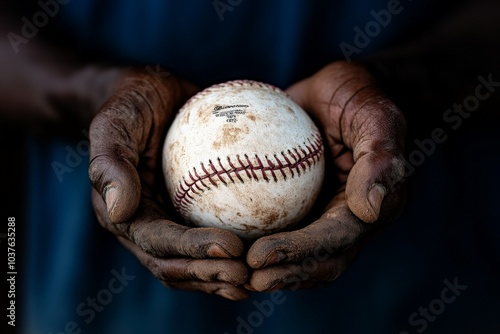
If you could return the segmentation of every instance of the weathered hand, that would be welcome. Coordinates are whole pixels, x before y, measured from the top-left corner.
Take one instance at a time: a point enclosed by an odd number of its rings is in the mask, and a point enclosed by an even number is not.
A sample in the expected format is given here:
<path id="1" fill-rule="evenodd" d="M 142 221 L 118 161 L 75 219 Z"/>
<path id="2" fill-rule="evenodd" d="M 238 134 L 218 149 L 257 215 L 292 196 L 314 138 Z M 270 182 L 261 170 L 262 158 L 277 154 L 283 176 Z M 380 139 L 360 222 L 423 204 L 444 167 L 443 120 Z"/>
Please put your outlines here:
<path id="1" fill-rule="evenodd" d="M 405 198 L 403 185 L 404 165 L 403 154 L 404 148 L 405 122 L 402 115 L 394 104 L 378 91 L 369 73 L 363 66 L 344 62 L 334 62 L 312 76 L 290 87 L 288 92 L 320 125 L 326 137 L 326 145 L 332 156 L 332 163 L 326 167 L 326 173 L 334 174 L 335 184 L 324 184 L 326 194 L 333 197 L 322 215 L 311 224 L 299 230 L 274 234 L 256 240 L 247 253 L 247 262 L 254 270 L 247 288 L 259 291 L 269 291 L 286 288 L 294 289 L 308 287 L 332 281 L 342 274 L 363 245 L 369 232 L 394 219 L 403 207 Z"/>
<path id="2" fill-rule="evenodd" d="M 237 300 L 247 298 L 248 292 L 240 286 L 247 280 L 247 270 L 242 260 L 235 259 L 243 253 L 243 243 L 234 233 L 216 228 L 191 228 L 177 224 L 167 218 L 165 211 L 168 204 L 162 200 L 161 192 L 164 182 L 161 170 L 161 150 L 168 123 L 182 103 L 196 91 L 194 86 L 165 72 L 152 73 L 134 70 L 126 74 L 114 95 L 107 101 L 93 120 L 90 129 L 91 151 L 89 173 L 93 187 L 93 204 L 100 224 L 116 235 L 123 244 L 160 280 L 169 287 L 213 293 L 229 299 Z"/>

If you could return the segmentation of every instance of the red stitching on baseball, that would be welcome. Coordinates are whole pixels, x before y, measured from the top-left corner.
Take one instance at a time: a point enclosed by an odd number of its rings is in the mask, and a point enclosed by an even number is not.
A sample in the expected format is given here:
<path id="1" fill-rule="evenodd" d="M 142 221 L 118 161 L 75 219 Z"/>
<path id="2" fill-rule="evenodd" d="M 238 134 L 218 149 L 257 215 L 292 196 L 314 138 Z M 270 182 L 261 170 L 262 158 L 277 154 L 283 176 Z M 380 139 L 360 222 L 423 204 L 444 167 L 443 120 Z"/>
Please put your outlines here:
<path id="1" fill-rule="evenodd" d="M 260 171 L 264 180 L 270 182 L 271 180 L 266 173 L 270 172 L 273 181 L 277 182 L 278 178 L 275 172 L 279 170 L 285 181 L 287 177 L 285 170 L 289 170 L 292 179 L 295 176 L 294 169 L 299 177 L 302 170 L 309 169 L 320 160 L 321 155 L 323 151 L 322 140 L 320 134 L 315 134 L 312 139 L 308 139 L 307 143 L 302 144 L 306 147 L 307 151 L 301 146 L 287 150 L 288 155 L 284 151 L 280 152 L 284 161 L 280 160 L 276 154 L 273 155 L 276 163 L 272 162 L 267 155 L 262 159 L 257 154 L 255 157 L 258 164 L 254 165 L 245 153 L 245 160 L 240 159 L 240 155 L 236 155 L 237 163 L 231 161 L 230 157 L 227 157 L 229 168 L 223 166 L 221 158 L 218 158 L 219 170 L 210 159 L 208 164 L 210 171 L 205 167 L 203 162 L 199 163 L 204 174 L 199 174 L 194 166 L 193 172 L 189 171 L 188 176 L 183 178 L 178 187 L 173 200 L 174 206 L 178 211 L 183 212 L 188 211 L 189 205 L 195 199 L 191 193 L 198 194 L 211 188 L 203 181 L 208 180 L 214 187 L 218 187 L 217 180 L 227 186 L 228 182 L 224 178 L 225 175 L 232 183 L 236 183 L 235 179 L 229 174 L 233 173 L 240 182 L 245 183 L 240 173 L 245 172 L 248 178 L 259 181 L 256 171 Z M 265 166 L 262 160 L 266 162 L 268 166 Z M 201 184 L 204 188 L 200 187 Z"/>

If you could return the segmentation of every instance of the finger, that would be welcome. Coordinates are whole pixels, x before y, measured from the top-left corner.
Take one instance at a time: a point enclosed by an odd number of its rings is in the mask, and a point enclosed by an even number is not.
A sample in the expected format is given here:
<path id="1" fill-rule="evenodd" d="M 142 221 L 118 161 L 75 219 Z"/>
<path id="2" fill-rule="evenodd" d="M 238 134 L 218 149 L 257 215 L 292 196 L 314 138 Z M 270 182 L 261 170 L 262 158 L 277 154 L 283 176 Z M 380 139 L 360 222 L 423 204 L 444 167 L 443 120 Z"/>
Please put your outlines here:
<path id="1" fill-rule="evenodd" d="M 397 156 L 382 152 L 378 153 L 370 152 L 363 155 L 357 160 L 349 174 L 347 179 L 346 190 L 347 203 L 354 214 L 366 222 L 371 223 L 388 218 L 381 215 L 381 211 L 389 211 L 387 209 L 383 210 L 383 206 L 388 206 L 388 197 L 393 197 L 398 194 L 399 184 L 403 182 L 404 170 L 403 159 L 401 156 Z"/>
<path id="2" fill-rule="evenodd" d="M 250 284 L 253 289 L 261 292 L 265 291 L 267 292 L 285 289 L 295 290 L 319 285 L 336 280 L 347 268 L 357 254 L 357 250 L 352 248 L 344 252 L 328 258 L 319 260 L 312 257 L 303 259 L 300 263 L 285 264 L 265 268 L 254 271 L 250 279 Z"/>
<path id="3" fill-rule="evenodd" d="M 249 291 L 248 291 L 242 287 L 234 286 L 229 283 L 219 282 L 211 282 L 189 281 L 183 282 L 172 282 L 164 283 L 167 287 L 176 289 L 192 291 L 198 291 L 206 293 L 218 295 L 229 300 L 238 301 L 242 300 L 247 299 L 249 295 Z"/>
<path id="4" fill-rule="evenodd" d="M 256 269 L 266 267 L 280 263 L 284 263 L 297 262 L 309 257 L 316 260 L 324 260 L 350 247 L 359 241 L 372 226 L 363 222 L 351 213 L 346 203 L 343 191 L 335 197 L 329 205 L 326 212 L 316 221 L 302 229 L 294 231 L 279 233 L 261 238 L 255 241 L 248 251 L 247 256 L 247 262 L 249 266 Z"/>
<path id="5" fill-rule="evenodd" d="M 243 251 L 243 244 L 240 238 L 230 231 L 217 228 L 189 228 L 166 219 L 163 219 L 164 215 L 163 211 L 156 203 L 149 199 L 143 198 L 136 213 L 131 220 L 123 223 L 113 223 L 107 215 L 105 203 L 95 190 L 92 199 L 97 217 L 101 225 L 116 235 L 124 237 L 136 244 L 142 251 L 158 258 L 176 256 L 184 256 L 196 258 L 218 257 L 223 258 L 234 258 L 240 256 Z"/>
<path id="6" fill-rule="evenodd" d="M 90 179 L 95 189 L 101 194 L 107 205 L 107 212 L 112 222 L 121 222 L 129 218 L 138 207 L 141 193 L 141 181 L 136 169 L 139 162 L 139 156 L 143 161 L 145 169 L 156 170 L 156 157 L 163 138 L 163 133 L 167 121 L 174 111 L 188 96 L 188 89 L 173 76 L 163 79 L 147 74 L 134 73 L 120 86 L 111 99 L 106 102 L 99 113 L 91 123 L 90 132 L 91 145 L 89 173 Z"/>
<path id="7" fill-rule="evenodd" d="M 154 257 L 146 253 L 129 240 L 119 237 L 119 241 L 130 251 L 134 254 L 145 267 L 149 269 L 156 278 L 166 282 L 173 282 L 198 280 L 206 282 L 226 282 L 235 285 L 242 285 L 247 279 L 248 273 L 244 264 L 240 261 L 225 259 L 208 259 L 203 260 L 184 258 L 175 258 L 163 259 Z"/>

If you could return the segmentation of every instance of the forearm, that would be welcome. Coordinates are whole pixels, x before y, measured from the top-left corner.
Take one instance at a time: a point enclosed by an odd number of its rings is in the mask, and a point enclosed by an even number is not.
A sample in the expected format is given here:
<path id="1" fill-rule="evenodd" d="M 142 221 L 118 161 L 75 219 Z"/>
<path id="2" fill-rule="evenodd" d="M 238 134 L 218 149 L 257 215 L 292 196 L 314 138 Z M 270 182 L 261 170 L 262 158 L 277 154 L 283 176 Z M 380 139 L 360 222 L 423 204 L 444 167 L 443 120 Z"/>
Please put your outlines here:
<path id="1" fill-rule="evenodd" d="M 0 103 L 0 115 L 1 119 L 17 123 L 39 131 L 65 131 L 86 128 L 101 104 L 109 97 L 124 70 L 95 65 L 89 65 L 66 50 L 44 43 L 41 38 L 31 40 L 27 43 L 20 46 L 17 53 L 7 37 L 10 28 L 7 20 L 1 19 L 0 32 L 5 37 L 0 40 Z"/>

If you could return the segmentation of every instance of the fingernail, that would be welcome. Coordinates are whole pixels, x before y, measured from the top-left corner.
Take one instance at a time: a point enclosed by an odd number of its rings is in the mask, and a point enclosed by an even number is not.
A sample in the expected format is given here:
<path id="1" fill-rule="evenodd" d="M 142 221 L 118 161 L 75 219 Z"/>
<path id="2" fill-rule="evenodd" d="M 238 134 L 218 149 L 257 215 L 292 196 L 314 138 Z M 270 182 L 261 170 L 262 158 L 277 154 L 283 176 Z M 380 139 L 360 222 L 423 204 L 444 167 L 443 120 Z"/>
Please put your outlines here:
<path id="1" fill-rule="evenodd" d="M 213 257 L 218 257 L 227 258 L 231 257 L 231 255 L 223 249 L 223 248 L 216 244 L 214 244 L 210 246 L 207 251 L 208 256 Z"/>
<path id="2" fill-rule="evenodd" d="M 231 300 L 236 301 L 240 299 L 233 295 L 233 293 L 232 293 L 226 289 L 219 289 L 214 293 L 224 298 Z"/>
<path id="3" fill-rule="evenodd" d="M 257 291 L 250 283 L 246 282 L 247 283 L 244 283 L 242 287 L 247 290 L 250 291 Z"/>
<path id="4" fill-rule="evenodd" d="M 105 190 L 105 200 L 108 214 L 110 217 L 114 208 L 117 196 L 117 192 L 116 188 L 112 187 L 110 187 Z"/>
<path id="5" fill-rule="evenodd" d="M 386 190 L 384 186 L 380 184 L 376 183 L 370 191 L 368 196 L 368 200 L 372 208 L 372 209 L 374 216 L 374 220 L 378 219 L 381 207 L 382 202 L 386 194 Z"/>
<path id="6" fill-rule="evenodd" d="M 286 258 L 286 254 L 284 252 L 280 251 L 275 251 L 268 256 L 263 266 L 267 266 L 278 263 L 282 261 Z"/>

